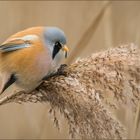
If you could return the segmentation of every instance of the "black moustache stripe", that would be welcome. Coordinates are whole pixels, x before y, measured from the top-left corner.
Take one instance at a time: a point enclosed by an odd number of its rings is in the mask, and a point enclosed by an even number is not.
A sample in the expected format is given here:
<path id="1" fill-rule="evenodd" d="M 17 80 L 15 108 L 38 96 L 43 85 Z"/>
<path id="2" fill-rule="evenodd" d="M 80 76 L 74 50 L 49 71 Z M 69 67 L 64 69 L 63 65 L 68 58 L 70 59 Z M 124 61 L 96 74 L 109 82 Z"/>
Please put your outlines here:
<path id="1" fill-rule="evenodd" d="M 62 46 L 56 45 L 55 44 L 52 56 L 52 58 L 53 60 L 59 51 L 60 51 L 61 47 Z"/>

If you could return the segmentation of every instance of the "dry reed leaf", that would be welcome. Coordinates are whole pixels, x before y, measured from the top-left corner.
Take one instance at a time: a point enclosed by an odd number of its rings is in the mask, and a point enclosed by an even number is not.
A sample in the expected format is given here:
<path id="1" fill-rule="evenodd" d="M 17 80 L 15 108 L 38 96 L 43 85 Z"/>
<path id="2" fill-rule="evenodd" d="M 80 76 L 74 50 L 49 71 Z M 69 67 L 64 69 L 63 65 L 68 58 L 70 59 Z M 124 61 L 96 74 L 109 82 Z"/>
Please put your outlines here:
<path id="1" fill-rule="evenodd" d="M 123 125 L 117 120 L 112 112 L 112 109 L 116 110 L 121 106 L 131 105 L 134 112 L 136 112 L 136 108 L 140 99 L 140 87 L 139 89 L 140 81 L 140 51 L 136 45 L 132 44 L 127 45 L 123 45 L 119 47 L 102 52 L 97 53 L 92 55 L 88 57 L 77 61 L 68 67 L 66 68 L 67 76 L 54 77 L 43 83 L 35 90 L 32 92 L 27 94 L 22 91 L 15 94 L 9 97 L 8 96 L 0 100 L 1 105 L 6 103 L 13 102 L 32 102 L 36 103 L 39 102 L 44 103 L 49 102 L 51 106 L 53 111 L 59 110 L 63 114 L 66 119 L 69 126 L 69 132 L 72 137 L 76 138 L 77 136 L 83 138 L 95 138 L 99 139 L 104 138 L 125 138 L 125 129 Z M 54 112 L 54 121 L 59 128 L 59 122 Z"/>
<path id="2" fill-rule="evenodd" d="M 91 24 L 86 30 L 76 45 L 77 47 L 74 48 L 70 56 L 69 57 L 68 61 L 66 62 L 69 64 L 74 61 L 75 58 L 78 58 L 76 57 L 81 55 L 80 54 L 84 49 L 86 45 L 87 47 L 87 45 L 90 41 L 92 37 L 96 31 L 106 11 L 110 5 L 111 3 L 112 2 L 108 1 L 99 12 L 92 22 Z M 80 50 L 79 48 L 80 46 Z"/>
<path id="3" fill-rule="evenodd" d="M 140 123 L 140 103 L 139 101 L 137 108 L 135 116 L 134 129 L 134 134 L 132 134 L 136 136 L 138 132 L 138 127 Z"/>

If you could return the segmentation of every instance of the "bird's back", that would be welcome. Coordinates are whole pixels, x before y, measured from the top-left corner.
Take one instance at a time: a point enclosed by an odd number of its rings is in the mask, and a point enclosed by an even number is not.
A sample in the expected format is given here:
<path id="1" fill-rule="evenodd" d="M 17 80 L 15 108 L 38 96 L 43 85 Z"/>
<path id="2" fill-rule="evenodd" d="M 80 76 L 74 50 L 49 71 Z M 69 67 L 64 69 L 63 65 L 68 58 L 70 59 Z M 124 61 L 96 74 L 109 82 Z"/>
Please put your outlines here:
<path id="1" fill-rule="evenodd" d="M 18 50 L 12 52 L 0 53 L 0 71 L 2 74 L 9 73 L 13 74 L 12 73 L 16 72 L 18 76 L 22 76 L 22 80 L 27 81 L 25 82 L 20 81 L 22 82 L 20 83 L 32 83 L 33 81 L 36 82 L 42 76 L 46 74 L 49 66 L 50 61 L 48 56 L 47 55 L 47 47 L 44 47 L 41 38 L 43 31 L 42 31 L 44 27 L 31 27 L 33 28 L 29 28 L 15 34 L 8 38 L 3 44 L 5 44 L 14 39 L 23 37 L 27 35 L 35 35 L 39 37 L 39 39 L 32 42 L 31 47 Z M 31 76 L 31 74 L 33 75 L 35 76 Z"/>

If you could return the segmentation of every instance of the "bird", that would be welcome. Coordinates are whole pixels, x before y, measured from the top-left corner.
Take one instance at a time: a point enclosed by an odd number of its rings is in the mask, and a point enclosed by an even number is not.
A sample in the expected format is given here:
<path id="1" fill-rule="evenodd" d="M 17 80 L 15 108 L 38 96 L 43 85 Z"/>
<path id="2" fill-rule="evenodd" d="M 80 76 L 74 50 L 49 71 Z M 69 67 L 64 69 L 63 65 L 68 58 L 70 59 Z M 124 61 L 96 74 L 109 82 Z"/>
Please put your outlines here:
<path id="1" fill-rule="evenodd" d="M 10 86 L 14 83 L 19 87 L 23 89 L 25 90 L 23 91 L 29 92 L 36 88 L 42 81 L 43 78 L 47 76 L 54 71 L 60 66 L 61 62 L 64 58 L 67 58 L 67 54 L 69 50 L 67 46 L 67 39 L 65 34 L 63 30 L 57 27 L 49 26 L 38 26 L 36 27 L 31 27 L 18 32 L 13 35 L 12 35 L 5 41 L 0 45 L 0 69 L 1 83 L 0 92 L 1 94 Z"/>

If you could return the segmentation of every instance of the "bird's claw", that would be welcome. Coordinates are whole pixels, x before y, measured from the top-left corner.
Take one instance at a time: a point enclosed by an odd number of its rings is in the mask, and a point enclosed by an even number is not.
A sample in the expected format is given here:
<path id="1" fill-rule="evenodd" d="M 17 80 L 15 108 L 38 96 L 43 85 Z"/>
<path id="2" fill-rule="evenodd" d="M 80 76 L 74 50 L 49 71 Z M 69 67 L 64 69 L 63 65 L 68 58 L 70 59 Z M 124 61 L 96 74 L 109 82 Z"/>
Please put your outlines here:
<path id="1" fill-rule="evenodd" d="M 53 77 L 60 76 L 60 75 L 67 76 L 66 67 L 68 66 L 65 64 L 61 64 L 57 71 L 49 74 L 50 75 L 45 76 L 42 80 L 47 80 Z"/>
<path id="2" fill-rule="evenodd" d="M 58 76 L 59 75 L 63 75 L 66 76 L 67 74 L 66 70 L 67 64 L 61 64 L 57 71 Z"/>

